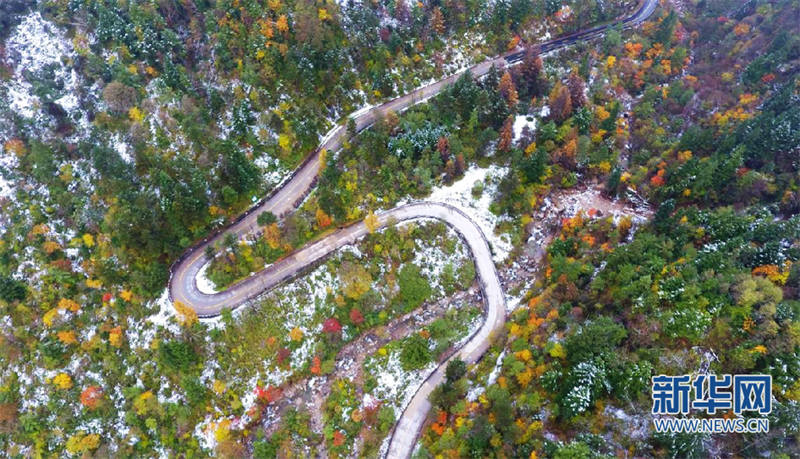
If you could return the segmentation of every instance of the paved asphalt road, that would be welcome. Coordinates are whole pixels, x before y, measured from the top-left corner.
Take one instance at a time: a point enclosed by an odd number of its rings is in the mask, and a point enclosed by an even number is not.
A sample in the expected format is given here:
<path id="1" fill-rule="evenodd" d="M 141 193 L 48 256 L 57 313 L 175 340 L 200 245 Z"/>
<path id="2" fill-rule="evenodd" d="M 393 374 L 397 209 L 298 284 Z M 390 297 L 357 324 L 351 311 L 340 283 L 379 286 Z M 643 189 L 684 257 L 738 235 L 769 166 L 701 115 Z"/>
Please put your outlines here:
<path id="1" fill-rule="evenodd" d="M 267 210 L 280 217 L 294 210 L 294 206 L 313 186 L 320 169 L 320 151 L 338 151 L 346 135 L 346 128 L 341 124 L 328 132 L 317 151 L 311 154 L 286 182 L 267 198 L 244 214 L 232 225 L 189 250 L 173 266 L 169 286 L 170 297 L 174 301 L 180 301 L 192 307 L 200 317 L 214 317 L 225 308 L 234 308 L 301 272 L 309 265 L 345 245 L 353 243 L 368 232 L 362 222 L 346 227 L 299 250 L 222 292 L 207 295 L 198 289 L 196 279 L 198 273 L 207 262 L 204 249 L 231 232 L 240 237 L 258 231 L 257 216 Z M 504 296 L 487 241 L 475 223 L 457 209 L 443 204 L 420 202 L 399 207 L 380 214 L 379 220 L 383 226 L 392 221 L 400 221 L 421 218 L 435 218 L 443 221 L 455 229 L 470 247 L 486 305 L 486 319 L 482 326 L 452 358 L 459 357 L 470 364 L 476 362 L 488 347 L 492 337 L 503 329 L 506 309 Z M 387 458 L 405 458 L 410 456 L 430 406 L 428 397 L 433 389 L 444 380 L 445 361 L 431 375 L 418 390 L 404 411 L 392 434 Z M 398 112 L 432 97 L 461 76 L 461 72 L 376 107 L 351 115 L 359 132 L 390 111 Z M 657 5 L 657 0 L 643 0 L 642 5 L 630 16 L 612 23 L 598 26 L 541 44 L 541 51 L 547 52 L 601 36 L 607 29 L 619 25 L 626 28 L 639 25 L 651 15 Z M 519 62 L 525 51 L 515 50 L 467 69 L 475 76 L 485 75 L 493 64 L 499 68 Z"/>

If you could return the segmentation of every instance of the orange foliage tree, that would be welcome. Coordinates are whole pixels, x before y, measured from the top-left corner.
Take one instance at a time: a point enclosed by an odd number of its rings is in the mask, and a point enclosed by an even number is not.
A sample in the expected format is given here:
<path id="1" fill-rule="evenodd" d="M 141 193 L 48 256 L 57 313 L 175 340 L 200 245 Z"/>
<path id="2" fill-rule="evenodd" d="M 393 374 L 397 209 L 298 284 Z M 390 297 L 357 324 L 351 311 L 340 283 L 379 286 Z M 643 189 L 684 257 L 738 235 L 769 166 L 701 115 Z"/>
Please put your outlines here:
<path id="1" fill-rule="evenodd" d="M 80 403 L 89 410 L 93 410 L 97 408 L 101 403 L 103 399 L 103 393 L 102 389 L 98 386 L 88 386 L 81 392 L 80 397 Z"/>
<path id="2" fill-rule="evenodd" d="M 518 93 L 511 76 L 507 70 L 501 78 L 498 86 L 498 90 L 503 97 L 506 101 L 509 107 L 513 110 L 516 106 L 518 102 Z"/>
<path id="3" fill-rule="evenodd" d="M 268 244 L 273 250 L 279 247 L 281 238 L 280 230 L 277 223 L 272 223 L 264 228 L 264 238 Z"/>
<path id="4" fill-rule="evenodd" d="M 319 375 L 321 372 L 321 360 L 319 356 L 314 356 L 312 360 L 312 364 L 310 368 L 311 373 L 315 375 Z"/>
<path id="5" fill-rule="evenodd" d="M 317 224 L 320 229 L 324 229 L 332 224 L 332 218 L 328 215 L 320 208 L 316 212 L 316 220 Z"/>
<path id="6" fill-rule="evenodd" d="M 439 7 L 435 7 L 432 12 L 431 19 L 431 26 L 438 35 L 442 35 L 446 30 L 444 19 L 441 9 Z"/>
<path id="7" fill-rule="evenodd" d="M 561 122 L 567 119 L 571 115 L 573 106 L 572 105 L 571 96 L 567 87 L 558 82 L 553 88 L 549 96 L 550 116 L 557 122 Z"/>
<path id="8" fill-rule="evenodd" d="M 500 136 L 497 147 L 497 151 L 505 152 L 509 151 L 511 147 L 513 139 L 513 117 L 509 116 L 504 123 L 504 124 L 500 131 Z"/>

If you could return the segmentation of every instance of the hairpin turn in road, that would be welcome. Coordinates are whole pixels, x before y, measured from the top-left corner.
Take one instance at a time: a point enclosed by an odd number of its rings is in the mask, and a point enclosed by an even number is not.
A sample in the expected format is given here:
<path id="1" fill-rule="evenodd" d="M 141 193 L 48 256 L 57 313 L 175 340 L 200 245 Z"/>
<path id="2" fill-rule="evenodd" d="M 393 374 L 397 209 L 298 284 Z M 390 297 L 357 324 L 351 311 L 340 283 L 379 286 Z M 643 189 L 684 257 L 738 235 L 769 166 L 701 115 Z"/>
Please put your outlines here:
<path id="1" fill-rule="evenodd" d="M 345 245 L 353 243 L 368 232 L 362 221 L 345 227 L 303 248 L 221 292 L 210 294 L 200 292 L 195 278 L 208 261 L 204 250 L 231 232 L 239 238 L 259 231 L 257 216 L 267 210 L 278 216 L 283 216 L 294 210 L 295 205 L 312 189 L 321 168 L 321 152 L 339 150 L 348 133 L 342 124 L 330 130 L 319 147 L 305 159 L 284 183 L 222 231 L 215 233 L 191 248 L 173 264 L 169 284 L 170 300 L 180 301 L 195 310 L 198 316 L 204 318 L 217 316 L 225 309 L 233 309 L 301 273 L 309 266 Z M 439 365 L 420 387 L 404 410 L 393 431 L 387 454 L 388 458 L 405 458 L 410 456 L 430 407 L 428 397 L 434 388 L 443 381 L 445 368 L 449 360 L 458 357 L 468 363 L 475 363 L 489 347 L 492 338 L 504 328 L 506 308 L 504 295 L 487 240 L 474 221 L 454 207 L 440 203 L 416 202 L 385 211 L 379 215 L 380 225 L 421 218 L 434 218 L 443 221 L 457 231 L 469 247 L 474 261 L 486 308 L 484 323 L 454 355 Z M 359 132 L 390 112 L 399 112 L 436 95 L 467 71 L 478 77 L 485 75 L 493 66 L 502 67 L 516 64 L 523 58 L 524 50 L 514 50 L 370 109 L 350 116 Z M 632 15 L 540 44 L 541 53 L 554 51 L 582 41 L 594 40 L 613 27 L 635 27 L 647 19 L 657 7 L 657 0 L 644 0 Z"/>

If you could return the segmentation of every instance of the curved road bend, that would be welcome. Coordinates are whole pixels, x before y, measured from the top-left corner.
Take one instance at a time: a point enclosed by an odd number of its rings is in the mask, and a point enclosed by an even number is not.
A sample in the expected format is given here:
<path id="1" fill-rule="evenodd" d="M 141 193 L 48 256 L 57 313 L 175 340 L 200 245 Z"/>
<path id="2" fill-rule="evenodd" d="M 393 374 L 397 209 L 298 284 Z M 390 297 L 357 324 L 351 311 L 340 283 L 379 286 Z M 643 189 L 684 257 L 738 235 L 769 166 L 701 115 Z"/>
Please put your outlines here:
<path id="1" fill-rule="evenodd" d="M 208 261 L 205 255 L 205 248 L 216 243 L 227 233 L 232 233 L 239 237 L 258 232 L 257 216 L 264 211 L 270 211 L 277 216 L 282 216 L 294 210 L 294 206 L 312 187 L 320 170 L 320 150 L 333 152 L 339 150 L 346 135 L 346 126 L 339 125 L 328 132 L 319 148 L 311 154 L 283 185 L 269 198 L 255 207 L 224 231 L 193 247 L 172 267 L 169 288 L 170 300 L 180 301 L 194 309 L 202 319 L 219 315 L 223 308 L 234 308 L 264 292 L 265 287 L 260 278 L 269 275 L 268 271 L 275 271 L 278 267 L 273 265 L 258 273 L 235 284 L 224 291 L 213 294 L 202 293 L 197 287 L 196 278 L 201 269 Z M 371 109 L 352 116 L 358 132 L 365 129 L 389 112 L 398 112 L 423 101 L 437 94 L 448 85 L 456 81 L 464 72 L 461 72 Z M 475 75 L 485 75 L 494 64 L 499 67 L 507 64 L 502 56 L 476 65 L 469 69 Z"/>
<path id="2" fill-rule="evenodd" d="M 340 124 L 328 132 L 318 150 L 313 153 L 272 196 L 250 210 L 229 228 L 192 248 L 173 266 L 169 286 L 170 300 L 180 301 L 196 310 L 199 317 L 212 317 L 217 315 L 225 308 L 233 308 L 263 292 L 265 286 L 257 279 L 266 273 L 259 273 L 221 292 L 211 295 L 202 293 L 198 288 L 196 282 L 197 275 L 206 262 L 205 247 L 221 239 L 225 233 L 231 232 L 241 237 L 258 231 L 257 216 L 266 210 L 280 216 L 292 211 L 295 203 L 311 189 L 321 167 L 319 159 L 321 150 L 338 151 L 346 135 L 346 128 Z M 390 111 L 398 112 L 423 101 L 439 93 L 443 88 L 457 80 L 465 72 L 461 72 L 376 107 L 352 116 L 359 132 Z M 606 30 L 617 25 L 631 27 L 639 24 L 651 15 L 657 4 L 657 0 L 643 0 L 642 6 L 630 16 L 612 23 L 595 27 L 544 43 L 540 46 L 543 52 L 548 52 L 568 46 L 576 42 L 596 38 Z M 475 76 L 485 75 L 493 65 L 501 67 L 519 62 L 523 55 L 523 51 L 514 51 L 478 64 L 468 69 Z"/>
<path id="3" fill-rule="evenodd" d="M 258 232 L 257 215 L 265 211 L 281 216 L 293 210 L 295 205 L 313 186 L 320 169 L 320 151 L 338 151 L 346 135 L 346 128 L 340 124 L 329 131 L 320 146 L 270 197 L 249 210 L 231 226 L 188 250 L 186 254 L 173 265 L 169 285 L 170 300 L 183 302 L 194 309 L 200 318 L 218 316 L 224 308 L 234 308 L 302 271 L 305 267 L 344 245 L 350 244 L 367 233 L 363 222 L 349 226 L 299 250 L 250 277 L 239 282 L 224 291 L 213 294 L 202 293 L 197 286 L 196 277 L 206 262 L 205 248 L 221 239 L 227 233 L 233 233 L 239 237 Z M 457 356 L 468 363 L 476 362 L 489 346 L 493 333 L 502 329 L 505 321 L 505 300 L 487 241 L 477 226 L 464 214 L 452 207 L 442 204 L 421 202 L 395 208 L 379 215 L 379 223 L 384 226 L 390 221 L 430 217 L 444 221 L 460 233 L 471 249 L 486 304 L 486 319 L 481 327 L 451 359 Z M 357 131 L 363 130 L 390 111 L 399 112 L 437 94 L 467 71 L 476 76 L 485 75 L 493 65 L 501 67 L 518 63 L 524 55 L 524 51 L 513 51 L 478 64 L 466 70 L 388 102 L 351 116 L 355 123 Z M 447 360 L 434 371 L 418 390 L 404 411 L 392 434 L 387 458 L 406 458 L 410 456 L 430 406 L 427 396 L 443 379 Z M 549 52 L 601 36 L 608 29 L 618 25 L 627 28 L 639 25 L 651 15 L 657 5 L 657 0 L 642 0 L 642 4 L 631 16 L 549 41 L 540 45 L 542 52 Z"/>

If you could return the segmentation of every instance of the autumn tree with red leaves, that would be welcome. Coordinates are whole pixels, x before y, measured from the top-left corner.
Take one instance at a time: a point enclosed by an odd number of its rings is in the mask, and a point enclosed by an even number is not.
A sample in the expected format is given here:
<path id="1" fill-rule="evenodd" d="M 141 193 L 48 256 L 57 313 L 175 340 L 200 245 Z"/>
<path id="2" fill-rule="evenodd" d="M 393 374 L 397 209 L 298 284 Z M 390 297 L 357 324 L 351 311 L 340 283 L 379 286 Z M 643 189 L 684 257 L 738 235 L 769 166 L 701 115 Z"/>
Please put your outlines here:
<path id="1" fill-rule="evenodd" d="M 277 352 L 276 358 L 278 363 L 282 365 L 291 355 L 291 351 L 287 348 L 285 347 L 281 347 Z"/>
<path id="2" fill-rule="evenodd" d="M 342 328 L 341 324 L 337 319 L 332 317 L 324 321 L 323 326 L 323 332 L 330 334 L 337 334 L 341 332 Z"/>
<path id="3" fill-rule="evenodd" d="M 336 447 L 341 446 L 343 445 L 346 438 L 344 434 L 340 431 L 338 430 L 334 432 L 333 437 L 333 446 Z"/>
<path id="4" fill-rule="evenodd" d="M 584 105 L 586 101 L 585 94 L 585 83 L 578 73 L 574 69 L 570 74 L 567 81 L 567 86 L 569 91 L 571 104 L 574 108 L 578 108 Z"/>
<path id="5" fill-rule="evenodd" d="M 319 228 L 324 229 L 332 224 L 332 220 L 330 216 L 325 213 L 322 209 L 317 209 L 315 217 L 316 217 L 316 221 Z"/>
<path id="6" fill-rule="evenodd" d="M 364 317 L 360 310 L 357 308 L 353 308 L 350 310 L 349 317 L 351 322 L 356 325 L 359 325 L 364 322 Z"/>
<path id="7" fill-rule="evenodd" d="M 652 176 L 650 180 L 650 185 L 656 188 L 665 185 L 666 181 L 664 176 L 665 174 L 665 170 L 660 168 L 656 175 Z"/>
<path id="8" fill-rule="evenodd" d="M 463 155 L 464 154 L 457 154 L 455 160 L 455 172 L 457 176 L 464 172 L 466 169 L 466 161 Z"/>
<path id="9" fill-rule="evenodd" d="M 255 391 L 254 391 L 257 398 L 259 400 L 266 403 L 272 403 L 278 400 L 282 394 L 282 390 L 280 388 L 273 386 L 269 386 L 265 389 L 260 386 L 256 386 Z"/>
<path id="10" fill-rule="evenodd" d="M 520 66 L 520 73 L 523 79 L 524 86 L 527 90 L 527 96 L 532 97 L 537 96 L 539 92 L 539 79 L 543 65 L 542 60 L 536 47 L 529 47 L 526 51 Z"/>
<path id="11" fill-rule="evenodd" d="M 442 162 L 446 163 L 450 156 L 450 148 L 448 138 L 443 136 L 438 139 L 437 144 L 437 151 L 440 155 Z"/>

